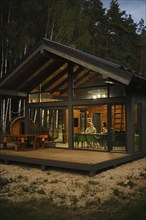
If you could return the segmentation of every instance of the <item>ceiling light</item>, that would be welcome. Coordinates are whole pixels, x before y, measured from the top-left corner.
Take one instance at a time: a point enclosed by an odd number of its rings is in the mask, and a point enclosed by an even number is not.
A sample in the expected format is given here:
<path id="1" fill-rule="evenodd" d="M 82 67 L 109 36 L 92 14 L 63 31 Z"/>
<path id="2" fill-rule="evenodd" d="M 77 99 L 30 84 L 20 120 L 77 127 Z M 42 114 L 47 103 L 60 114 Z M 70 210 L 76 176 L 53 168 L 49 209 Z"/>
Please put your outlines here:
<path id="1" fill-rule="evenodd" d="M 110 84 L 114 84 L 114 82 L 110 80 L 105 80 L 105 83 Z"/>
<path id="2" fill-rule="evenodd" d="M 93 95 L 93 99 L 96 99 L 98 97 L 95 95 Z"/>

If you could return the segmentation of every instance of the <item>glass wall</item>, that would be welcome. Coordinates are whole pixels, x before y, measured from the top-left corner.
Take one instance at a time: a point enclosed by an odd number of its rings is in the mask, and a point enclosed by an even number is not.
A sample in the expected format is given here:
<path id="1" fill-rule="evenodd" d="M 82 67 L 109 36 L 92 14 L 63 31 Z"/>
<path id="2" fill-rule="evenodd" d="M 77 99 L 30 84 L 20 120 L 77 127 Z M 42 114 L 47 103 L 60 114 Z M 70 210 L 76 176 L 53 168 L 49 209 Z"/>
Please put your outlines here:
<path id="1" fill-rule="evenodd" d="M 141 104 L 139 103 L 135 103 L 134 106 L 134 148 L 135 152 L 140 152 L 141 150 L 141 145 L 140 141 L 141 137 Z"/>
<path id="2" fill-rule="evenodd" d="M 62 63 L 64 62 L 57 64 L 54 63 L 51 68 L 47 70 L 48 72 L 48 76 L 46 79 L 42 74 L 42 82 L 38 85 L 40 86 L 36 86 L 36 88 L 32 90 L 29 96 L 29 103 L 48 102 L 57 102 L 66 101 L 68 98 L 68 63 Z"/>
<path id="3" fill-rule="evenodd" d="M 112 105 L 112 110 L 111 108 L 112 114 L 111 112 L 112 117 L 112 121 L 111 134 L 112 137 L 111 138 L 112 150 L 115 151 L 126 151 L 126 106 L 122 104 L 120 105 Z"/>
<path id="4" fill-rule="evenodd" d="M 107 149 L 107 130 L 108 126 L 107 113 L 107 105 L 88 105 L 84 106 L 74 106 L 73 112 L 74 122 L 74 148 L 82 149 L 95 150 L 102 150 L 106 151 Z M 104 124 L 104 129 L 103 127 Z"/>
<path id="5" fill-rule="evenodd" d="M 74 98 L 77 99 L 92 99 L 103 98 L 107 98 L 108 96 L 108 91 L 107 86 L 103 86 L 101 87 L 89 88 L 89 87 L 77 89 L 74 89 Z"/>
<path id="6" fill-rule="evenodd" d="M 60 147 L 64 148 L 68 148 L 68 110 L 63 108 L 51 109 L 46 108 L 42 109 L 31 109 L 30 112 L 30 117 L 34 122 L 36 125 L 36 133 L 45 134 L 48 136 L 47 140 L 45 140 L 45 146 Z"/>
<path id="7" fill-rule="evenodd" d="M 53 92 L 53 94 L 49 92 L 44 92 L 38 93 L 38 92 L 36 93 L 34 92 L 29 95 L 29 103 L 47 102 L 55 102 L 66 101 L 68 97 L 67 93 L 65 93 L 62 91 L 57 91 Z"/>
<path id="8" fill-rule="evenodd" d="M 113 81 L 109 79 L 108 78 L 107 76 L 103 74 L 103 75 L 96 72 L 92 71 L 88 69 L 83 69 L 81 75 L 81 72 L 77 74 L 74 74 L 73 87 L 74 94 L 74 98 L 75 100 L 82 99 L 96 99 L 103 98 L 116 97 L 120 97 L 125 96 L 125 88 L 123 85 L 119 84 L 117 84 Z"/>
<path id="9" fill-rule="evenodd" d="M 36 132 L 49 134 L 53 144 L 56 147 L 69 147 L 68 142 L 68 132 L 71 132 L 73 127 L 73 147 L 75 148 L 79 148 L 109 151 L 114 150 L 126 149 L 126 130 L 125 105 L 113 105 L 112 108 L 110 104 L 98 104 L 94 105 L 93 103 L 102 103 L 111 98 L 120 97 L 125 96 L 125 87 L 121 84 L 111 80 L 104 72 L 101 74 L 82 66 L 73 64 L 69 66 L 69 63 L 63 63 L 56 71 L 51 73 L 48 78 L 43 81 L 38 87 L 33 90 L 29 96 L 29 103 L 44 103 L 45 108 L 33 109 L 30 110 L 30 116 L 34 121 L 36 125 Z M 64 106 L 68 105 L 70 109 L 73 107 L 73 126 L 68 129 L 68 109 L 57 107 L 45 107 L 52 104 L 53 102 L 53 106 L 57 106 L 58 102 Z M 87 133 L 87 126 L 92 126 L 88 124 L 92 122 L 95 128 L 95 132 Z M 85 103 L 80 106 L 76 103 L 81 100 Z M 70 147 L 72 147 L 71 139 L 69 138 Z M 70 120 L 72 120 L 72 114 L 70 111 Z M 69 82 L 73 79 L 73 83 Z M 72 106 L 75 102 L 76 105 Z M 71 97 L 68 97 L 70 93 Z"/>

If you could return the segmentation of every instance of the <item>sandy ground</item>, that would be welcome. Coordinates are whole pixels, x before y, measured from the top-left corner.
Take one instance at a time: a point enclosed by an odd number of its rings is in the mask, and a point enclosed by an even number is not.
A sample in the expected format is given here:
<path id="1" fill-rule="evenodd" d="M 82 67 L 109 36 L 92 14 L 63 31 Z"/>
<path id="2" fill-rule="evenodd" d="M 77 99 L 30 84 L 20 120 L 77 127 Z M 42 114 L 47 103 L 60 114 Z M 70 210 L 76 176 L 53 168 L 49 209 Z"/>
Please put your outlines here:
<path id="1" fill-rule="evenodd" d="M 125 201 L 134 200 L 141 197 L 146 196 L 146 158 L 144 158 L 139 160 L 119 166 L 119 167 L 102 172 L 93 177 L 90 177 L 84 174 L 76 173 L 70 171 L 50 169 L 43 171 L 38 168 L 34 167 L 11 164 L 10 165 L 0 164 L 0 195 L 1 199 L 7 199 L 13 202 L 27 201 L 33 199 L 48 199 L 54 204 L 58 206 L 65 206 L 69 208 L 74 208 L 72 207 L 80 208 L 84 208 L 90 205 L 91 206 L 99 210 L 102 206 L 110 201 L 116 201 L 121 200 Z"/>

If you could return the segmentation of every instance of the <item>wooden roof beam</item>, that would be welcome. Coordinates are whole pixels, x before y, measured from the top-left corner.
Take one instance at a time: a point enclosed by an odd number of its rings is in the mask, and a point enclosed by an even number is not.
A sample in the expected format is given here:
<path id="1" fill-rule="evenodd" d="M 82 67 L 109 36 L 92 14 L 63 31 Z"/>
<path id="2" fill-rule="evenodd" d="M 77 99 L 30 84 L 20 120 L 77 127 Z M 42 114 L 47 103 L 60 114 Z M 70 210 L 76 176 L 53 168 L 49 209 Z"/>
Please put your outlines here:
<path id="1" fill-rule="evenodd" d="M 25 97 L 27 97 L 27 93 L 23 93 L 18 91 L 10 90 L 0 89 L 0 95 L 11 96 Z"/>

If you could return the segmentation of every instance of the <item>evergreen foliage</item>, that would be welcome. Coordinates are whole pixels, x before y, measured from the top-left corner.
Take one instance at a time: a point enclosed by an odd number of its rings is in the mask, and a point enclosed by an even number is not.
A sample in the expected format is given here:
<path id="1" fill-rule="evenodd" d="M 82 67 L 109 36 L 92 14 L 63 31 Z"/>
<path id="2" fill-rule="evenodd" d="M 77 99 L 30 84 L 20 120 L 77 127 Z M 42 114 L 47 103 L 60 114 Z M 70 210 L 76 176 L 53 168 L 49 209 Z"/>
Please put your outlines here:
<path id="1" fill-rule="evenodd" d="M 31 48 L 44 37 L 49 39 L 78 49 L 94 55 L 122 65 L 124 66 L 142 73 L 146 73 L 146 28 L 143 19 L 138 24 L 134 22 L 131 15 L 127 15 L 125 11 L 121 11 L 117 0 L 111 0 L 109 9 L 107 10 L 104 8 L 101 0 L 54 0 L 1 0 L 0 5 L 1 9 L 1 32 L 0 59 L 1 71 L 0 76 L 3 76 L 16 62 L 19 59 Z"/>
<path id="2" fill-rule="evenodd" d="M 0 69 L 0 78 L 6 74 L 13 67 L 15 63 L 25 55 L 29 49 L 44 38 L 46 38 L 94 55 L 136 71 L 146 76 L 146 27 L 142 18 L 138 23 L 134 23 L 131 15 L 126 14 L 126 11 L 121 11 L 117 0 L 110 0 L 110 7 L 107 11 L 103 6 L 102 0 L 0 0 Z M 23 108 L 23 101 L 16 98 L 13 101 L 13 105 L 11 98 L 5 98 L 0 100 L 0 131 L 6 132 L 6 124 L 11 121 L 11 111 L 16 111 L 18 116 L 24 114 L 23 110 L 20 114 L 20 109 Z"/>

